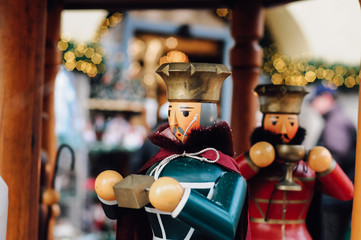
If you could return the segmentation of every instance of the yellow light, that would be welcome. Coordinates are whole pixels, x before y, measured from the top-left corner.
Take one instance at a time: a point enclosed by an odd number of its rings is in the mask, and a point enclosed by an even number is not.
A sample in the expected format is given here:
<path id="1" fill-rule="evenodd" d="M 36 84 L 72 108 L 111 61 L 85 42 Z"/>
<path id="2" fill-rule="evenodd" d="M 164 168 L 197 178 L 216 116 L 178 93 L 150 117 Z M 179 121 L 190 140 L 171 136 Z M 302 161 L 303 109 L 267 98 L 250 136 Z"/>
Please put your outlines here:
<path id="1" fill-rule="evenodd" d="M 219 17 L 223 17 L 227 16 L 228 12 L 228 9 L 226 8 L 218 8 L 216 11 L 216 12 Z"/>
<path id="2" fill-rule="evenodd" d="M 306 72 L 305 76 L 305 80 L 308 82 L 314 82 L 316 78 L 316 73 L 313 71 L 309 71 L 307 72 Z"/>
<path id="3" fill-rule="evenodd" d="M 300 71 L 304 72 L 302 71 L 306 71 L 306 68 L 308 65 L 306 61 L 301 61 L 297 64 L 297 67 Z"/>
<path id="4" fill-rule="evenodd" d="M 84 53 L 87 48 L 85 44 L 84 43 L 80 43 L 78 44 L 77 44 L 75 48 L 77 52 L 78 51 L 80 53 L 84 54 Z"/>
<path id="5" fill-rule="evenodd" d="M 178 40 L 174 37 L 170 37 L 166 39 L 165 44 L 167 48 L 172 49 L 176 48 L 178 44 Z"/>
<path id="6" fill-rule="evenodd" d="M 332 79 L 332 83 L 337 86 L 341 86 L 344 82 L 344 78 L 342 76 L 338 75 L 337 75 Z"/>
<path id="7" fill-rule="evenodd" d="M 273 64 L 277 71 L 279 72 L 283 72 L 285 71 L 287 67 L 283 59 L 282 58 L 278 58 L 274 60 Z"/>
<path id="8" fill-rule="evenodd" d="M 348 68 L 346 74 L 347 76 L 356 75 L 356 70 L 353 68 Z"/>
<path id="9" fill-rule="evenodd" d="M 93 65 L 87 73 L 89 77 L 95 77 L 98 72 L 97 73 L 97 68 Z"/>
<path id="10" fill-rule="evenodd" d="M 119 13 L 116 13 L 114 14 L 109 18 L 110 22 L 110 27 L 114 27 L 115 26 L 122 21 L 123 17 L 123 15 Z"/>
<path id="11" fill-rule="evenodd" d="M 334 72 L 332 70 L 328 69 L 326 69 L 325 73 L 326 71 L 325 78 L 327 80 L 332 81 L 332 80 L 334 76 Z"/>
<path id="12" fill-rule="evenodd" d="M 85 55 L 87 58 L 91 58 L 95 53 L 94 49 L 92 48 L 87 48 L 85 51 Z"/>
<path id="13" fill-rule="evenodd" d="M 65 63 L 64 66 L 68 71 L 73 71 L 76 65 L 77 64 L 73 61 L 69 61 Z"/>
<path id="14" fill-rule="evenodd" d="M 60 51 L 65 51 L 68 47 L 68 42 L 61 40 L 57 43 L 57 46 Z"/>
<path id="15" fill-rule="evenodd" d="M 100 54 L 102 57 L 105 56 L 106 52 L 104 48 L 100 47 L 97 47 L 95 51 L 96 51 L 96 53 Z"/>
<path id="16" fill-rule="evenodd" d="M 103 27 L 108 27 L 110 23 L 110 22 L 108 18 L 106 18 L 103 23 L 102 26 Z"/>
<path id="17" fill-rule="evenodd" d="M 81 52 L 76 49 L 74 53 L 76 57 L 83 57 L 84 53 Z"/>
<path id="18" fill-rule="evenodd" d="M 313 71 L 311 72 L 316 72 L 316 67 L 311 65 L 306 67 L 306 72 Z"/>
<path id="19" fill-rule="evenodd" d="M 64 59 L 67 61 L 73 61 L 75 59 L 75 55 L 74 52 L 70 51 L 67 51 L 64 55 Z"/>
<path id="20" fill-rule="evenodd" d="M 322 68 L 318 68 L 316 72 L 316 77 L 319 79 L 324 79 L 326 75 L 326 71 Z"/>
<path id="21" fill-rule="evenodd" d="M 289 76 L 285 78 L 285 84 L 288 85 L 295 85 L 293 84 L 292 83 L 292 78 L 293 77 Z"/>
<path id="22" fill-rule="evenodd" d="M 355 78 L 350 76 L 351 77 L 347 77 L 345 80 L 345 85 L 349 88 L 355 87 L 353 86 L 357 83 L 356 82 Z"/>
<path id="23" fill-rule="evenodd" d="M 278 85 L 282 83 L 283 81 L 283 80 L 282 76 L 278 73 L 274 74 L 273 74 L 271 78 L 272 83 Z"/>
<path id="24" fill-rule="evenodd" d="M 338 75 L 343 76 L 346 72 L 346 68 L 343 66 L 335 66 L 334 69 L 335 74 Z"/>
<path id="25" fill-rule="evenodd" d="M 296 85 L 300 86 L 304 86 L 307 85 L 307 81 L 304 76 L 300 75 L 295 77 L 295 81 Z"/>
<path id="26" fill-rule="evenodd" d="M 102 56 L 99 54 L 97 53 L 93 55 L 91 59 L 91 61 L 95 64 L 99 64 L 102 60 Z"/>
<path id="27" fill-rule="evenodd" d="M 76 64 L 76 68 L 78 71 L 82 71 L 83 70 L 82 67 L 84 63 L 84 61 L 80 60 L 81 61 L 77 61 Z"/>
<path id="28" fill-rule="evenodd" d="M 267 72 L 271 73 L 274 68 L 272 63 L 273 62 L 269 61 L 265 63 L 264 66 L 264 70 Z"/>

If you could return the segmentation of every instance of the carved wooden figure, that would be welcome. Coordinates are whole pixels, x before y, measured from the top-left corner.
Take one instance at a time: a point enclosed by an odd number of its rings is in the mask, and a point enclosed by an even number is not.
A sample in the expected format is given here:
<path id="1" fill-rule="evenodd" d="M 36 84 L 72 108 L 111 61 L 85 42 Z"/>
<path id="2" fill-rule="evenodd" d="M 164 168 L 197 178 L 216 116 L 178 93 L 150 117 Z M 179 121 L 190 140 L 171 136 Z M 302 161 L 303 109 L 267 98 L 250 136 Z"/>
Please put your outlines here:
<path id="1" fill-rule="evenodd" d="M 316 147 L 310 150 L 307 155 L 305 148 L 301 144 L 305 135 L 305 130 L 299 126 L 298 116 L 303 98 L 307 93 L 304 87 L 273 85 L 259 85 L 255 90 L 259 97 L 261 109 L 264 115 L 262 126 L 255 129 L 251 137 L 251 146 L 250 151 L 236 158 L 242 173 L 248 181 L 250 190 L 250 201 L 249 210 L 251 233 L 253 239 L 264 239 L 265 235 L 269 239 L 312 239 L 307 229 L 305 220 L 314 191 L 319 190 L 341 200 L 350 200 L 353 196 L 353 184 L 333 159 L 329 151 L 323 147 Z"/>
<path id="2" fill-rule="evenodd" d="M 150 187 L 148 196 L 150 203 L 140 209 L 132 209 L 124 207 L 118 207 L 120 196 L 113 201 L 105 200 L 103 194 L 98 193 L 107 216 L 118 219 L 118 231 L 117 239 L 132 239 L 135 231 L 143 239 L 198 239 L 245 239 L 247 227 L 246 221 L 247 209 L 242 213 L 247 191 L 245 179 L 241 175 L 232 157 L 234 152 L 232 141 L 231 131 L 227 123 L 217 120 L 217 108 L 216 104 L 219 100 L 221 85 L 230 72 L 224 65 L 218 64 L 188 63 L 168 63 L 163 65 L 156 71 L 166 83 L 169 106 L 169 123 L 161 127 L 149 137 L 153 143 L 161 147 L 161 151 L 141 168 L 141 173 L 151 176 L 154 182 Z M 113 186 L 115 190 L 123 187 L 124 193 L 132 182 L 134 191 L 129 195 L 133 196 L 140 192 L 136 190 L 141 185 L 145 188 L 142 182 L 128 181 L 122 186 Z M 124 216 L 134 220 L 137 224 L 130 224 L 134 231 L 130 234 L 123 229 L 129 228 Z M 144 223 L 141 213 L 146 213 L 149 221 Z M 131 210 L 139 215 L 132 215 Z M 147 232 L 150 226 L 152 231 Z"/>

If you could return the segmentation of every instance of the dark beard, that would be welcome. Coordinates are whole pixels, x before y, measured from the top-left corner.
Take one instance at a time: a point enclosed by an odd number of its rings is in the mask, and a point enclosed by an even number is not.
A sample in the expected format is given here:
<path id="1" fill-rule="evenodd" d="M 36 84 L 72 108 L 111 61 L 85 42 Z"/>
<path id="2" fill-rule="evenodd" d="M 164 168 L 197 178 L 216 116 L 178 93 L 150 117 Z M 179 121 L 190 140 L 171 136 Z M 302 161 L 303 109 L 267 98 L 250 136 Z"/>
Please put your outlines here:
<path id="1" fill-rule="evenodd" d="M 268 142 L 274 146 L 278 145 L 279 144 L 284 144 L 280 134 L 275 134 L 267 130 L 264 130 L 263 127 L 257 127 L 253 132 L 250 138 L 251 145 L 253 145 L 258 142 L 263 141 L 264 141 Z M 305 129 L 301 127 L 300 126 L 294 138 L 288 143 L 286 144 L 295 145 L 300 145 L 303 141 L 305 137 L 306 133 Z"/>

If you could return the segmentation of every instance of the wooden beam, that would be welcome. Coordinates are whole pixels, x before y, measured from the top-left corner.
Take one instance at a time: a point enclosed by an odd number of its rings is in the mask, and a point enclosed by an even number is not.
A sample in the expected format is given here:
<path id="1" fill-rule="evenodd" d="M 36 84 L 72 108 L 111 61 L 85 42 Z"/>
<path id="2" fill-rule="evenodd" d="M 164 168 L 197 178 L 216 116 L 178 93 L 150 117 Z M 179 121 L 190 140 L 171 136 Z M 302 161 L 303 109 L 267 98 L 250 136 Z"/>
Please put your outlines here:
<path id="1" fill-rule="evenodd" d="M 231 51 L 230 60 L 232 68 L 233 88 L 232 107 L 231 126 L 233 134 L 236 156 L 249 149 L 250 145 L 249 138 L 255 126 L 255 118 L 257 107 L 257 100 L 253 92 L 253 90 L 257 84 L 260 73 L 260 68 L 262 65 L 262 50 L 258 43 L 259 39 L 263 36 L 264 26 L 264 14 L 261 1 L 250 1 L 240 1 L 238 5 L 233 9 L 232 13 L 231 32 L 236 44 Z"/>
<path id="2" fill-rule="evenodd" d="M 104 9 L 112 11 L 131 10 L 169 9 L 205 9 L 228 8 L 233 8 L 237 4 L 237 0 L 230 0 L 226 1 L 222 0 L 151 0 L 153 1 L 145 0 L 62 0 L 64 9 Z M 299 0 L 263 0 L 261 2 L 264 7 L 271 7 L 288 3 L 293 2 Z"/>
<path id="3" fill-rule="evenodd" d="M 38 239 L 39 182 L 41 127 L 42 91 L 44 67 L 46 8 L 46 0 L 14 0 L 12 1 L 3 1 L 0 5 L 0 43 L 0 119 L 0 173 L 9 187 L 9 204 L 7 230 L 7 239 Z"/>

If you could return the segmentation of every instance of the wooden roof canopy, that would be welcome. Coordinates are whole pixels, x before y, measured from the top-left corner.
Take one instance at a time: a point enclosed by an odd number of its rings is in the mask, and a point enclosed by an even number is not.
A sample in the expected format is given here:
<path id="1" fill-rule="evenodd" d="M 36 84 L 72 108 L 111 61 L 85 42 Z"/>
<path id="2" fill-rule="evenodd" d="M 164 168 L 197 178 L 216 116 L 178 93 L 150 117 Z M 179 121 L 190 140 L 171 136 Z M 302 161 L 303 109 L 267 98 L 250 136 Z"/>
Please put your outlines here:
<path id="1" fill-rule="evenodd" d="M 194 0 L 196 1 L 190 0 L 152 0 L 150 1 L 144 0 L 80 0 L 63 0 L 62 5 L 64 9 L 102 9 L 118 11 L 121 10 L 138 10 L 161 9 L 202 9 L 229 8 L 233 8 L 240 3 L 245 4 L 256 4 L 261 3 L 263 7 L 270 7 L 280 5 L 287 3 L 297 1 L 295 0 L 265 0 L 261 1 L 245 0 L 241 1 L 233 0 Z"/>

